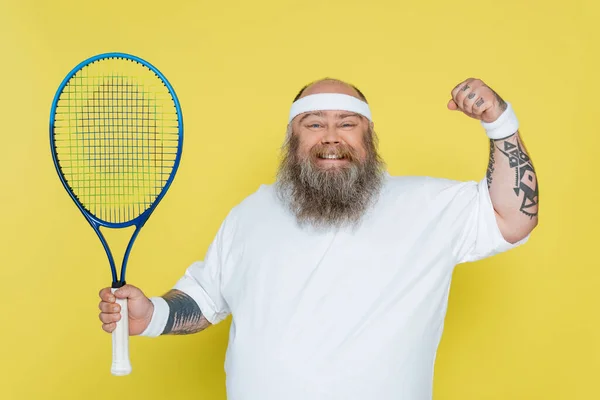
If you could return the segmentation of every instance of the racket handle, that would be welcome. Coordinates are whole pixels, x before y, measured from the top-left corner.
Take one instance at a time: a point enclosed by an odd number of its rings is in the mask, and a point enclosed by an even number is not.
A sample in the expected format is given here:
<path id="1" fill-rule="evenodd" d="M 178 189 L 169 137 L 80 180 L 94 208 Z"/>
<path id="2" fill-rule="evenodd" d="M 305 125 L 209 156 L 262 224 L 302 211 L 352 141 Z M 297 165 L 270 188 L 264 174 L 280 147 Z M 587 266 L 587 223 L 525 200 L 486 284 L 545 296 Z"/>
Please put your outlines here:
<path id="1" fill-rule="evenodd" d="M 132 369 L 129 357 L 129 335 L 128 312 L 128 308 L 127 299 L 118 299 L 117 297 L 116 302 L 121 306 L 121 319 L 116 324 L 116 328 L 112 333 L 112 362 L 111 373 L 116 376 L 121 376 L 128 375 Z M 112 290 L 113 294 L 117 289 L 113 288 Z"/>

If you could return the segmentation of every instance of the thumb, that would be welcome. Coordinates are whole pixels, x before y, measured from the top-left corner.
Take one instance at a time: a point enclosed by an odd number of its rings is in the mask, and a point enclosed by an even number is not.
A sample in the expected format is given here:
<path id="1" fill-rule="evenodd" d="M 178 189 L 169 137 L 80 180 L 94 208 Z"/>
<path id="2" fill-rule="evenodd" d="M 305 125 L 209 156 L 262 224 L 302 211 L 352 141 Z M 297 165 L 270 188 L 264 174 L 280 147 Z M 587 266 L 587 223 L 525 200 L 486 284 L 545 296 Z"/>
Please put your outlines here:
<path id="1" fill-rule="evenodd" d="M 145 297 L 142 291 L 138 288 L 132 285 L 126 284 L 114 292 L 115 297 L 122 299 L 128 298 L 133 300 Z"/>
<path id="2" fill-rule="evenodd" d="M 458 110 L 458 105 L 452 99 L 448 102 L 447 106 L 449 110 Z"/>

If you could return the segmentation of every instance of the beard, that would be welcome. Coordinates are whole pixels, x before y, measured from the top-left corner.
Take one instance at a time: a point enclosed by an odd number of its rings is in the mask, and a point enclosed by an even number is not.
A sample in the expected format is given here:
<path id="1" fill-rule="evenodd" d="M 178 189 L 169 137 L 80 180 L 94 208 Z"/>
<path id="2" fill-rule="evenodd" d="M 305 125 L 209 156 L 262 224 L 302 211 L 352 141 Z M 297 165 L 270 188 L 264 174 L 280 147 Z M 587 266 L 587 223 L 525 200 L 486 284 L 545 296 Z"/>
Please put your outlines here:
<path id="1" fill-rule="evenodd" d="M 384 164 L 376 150 L 376 135 L 370 127 L 364 138 L 363 142 L 367 155 L 365 160 L 360 160 L 355 149 L 345 144 L 333 145 L 315 145 L 306 157 L 298 156 L 299 138 L 288 131 L 288 139 L 283 147 L 283 156 L 277 174 L 276 190 L 280 199 L 295 216 L 297 221 L 301 226 L 310 225 L 316 228 L 335 228 L 349 225 L 354 226 L 358 225 L 363 215 L 375 202 L 382 186 L 384 174 Z M 333 155 L 344 158 L 347 162 L 343 166 L 318 167 L 316 160 L 327 155 Z"/>

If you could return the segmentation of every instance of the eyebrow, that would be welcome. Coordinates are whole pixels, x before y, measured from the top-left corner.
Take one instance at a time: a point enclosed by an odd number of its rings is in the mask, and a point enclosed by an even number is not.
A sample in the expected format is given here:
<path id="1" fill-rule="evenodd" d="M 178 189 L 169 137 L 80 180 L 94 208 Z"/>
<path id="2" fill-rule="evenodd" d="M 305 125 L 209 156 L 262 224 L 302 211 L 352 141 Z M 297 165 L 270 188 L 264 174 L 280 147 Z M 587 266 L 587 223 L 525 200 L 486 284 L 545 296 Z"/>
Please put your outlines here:
<path id="1" fill-rule="evenodd" d="M 338 119 L 341 119 L 349 117 L 359 117 L 360 119 L 361 115 L 357 113 L 342 112 L 344 113 L 336 113 L 335 117 Z M 324 113 L 321 111 L 314 111 L 316 112 L 311 112 L 307 113 L 300 119 L 299 123 L 302 123 L 302 121 L 310 116 L 313 116 L 324 117 Z"/>

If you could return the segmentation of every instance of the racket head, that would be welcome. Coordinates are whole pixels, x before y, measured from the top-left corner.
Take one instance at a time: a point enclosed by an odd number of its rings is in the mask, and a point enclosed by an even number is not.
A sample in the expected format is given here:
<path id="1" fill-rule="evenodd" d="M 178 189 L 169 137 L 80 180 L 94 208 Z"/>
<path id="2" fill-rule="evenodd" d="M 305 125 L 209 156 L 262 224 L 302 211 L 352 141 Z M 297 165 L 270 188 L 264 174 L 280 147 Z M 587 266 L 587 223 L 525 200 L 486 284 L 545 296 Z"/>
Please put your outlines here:
<path id="1" fill-rule="evenodd" d="M 55 168 L 66 191 L 92 225 L 119 228 L 135 225 L 141 227 L 163 198 L 173 181 L 180 163 L 183 146 L 183 118 L 180 104 L 174 89 L 165 76 L 150 63 L 134 55 L 123 53 L 105 53 L 93 56 L 81 62 L 68 73 L 59 86 L 53 99 L 50 115 L 50 145 Z"/>

